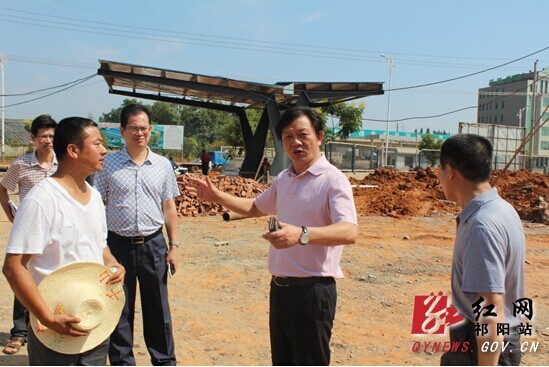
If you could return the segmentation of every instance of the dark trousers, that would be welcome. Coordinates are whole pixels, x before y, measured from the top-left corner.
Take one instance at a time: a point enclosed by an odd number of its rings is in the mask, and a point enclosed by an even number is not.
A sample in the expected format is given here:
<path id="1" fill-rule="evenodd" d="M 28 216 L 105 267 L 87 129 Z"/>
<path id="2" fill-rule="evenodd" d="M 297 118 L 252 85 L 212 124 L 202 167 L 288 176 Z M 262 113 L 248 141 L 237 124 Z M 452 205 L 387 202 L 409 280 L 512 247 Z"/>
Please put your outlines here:
<path id="1" fill-rule="evenodd" d="M 312 284 L 295 286 L 279 286 L 271 282 L 270 295 L 270 312 L 269 317 L 272 361 L 273 365 L 330 365 L 330 351 L 329 346 L 336 308 L 337 296 L 336 284 L 334 278 L 326 278 L 326 281 Z"/>
<path id="2" fill-rule="evenodd" d="M 205 163 L 201 163 L 202 174 L 205 175 L 207 175 L 209 170 L 209 163 L 207 162 Z"/>
<path id="3" fill-rule="evenodd" d="M 476 341 L 476 333 L 474 329 L 474 323 L 466 319 L 464 322 L 450 328 L 450 342 L 461 342 L 459 343 L 469 342 L 468 350 L 465 352 L 458 351 L 454 352 L 450 351 L 443 354 L 441 358 L 441 366 L 478 366 L 478 349 Z M 505 351 L 500 354 L 498 365 L 503 366 L 518 366 L 521 360 L 520 341 L 520 335 L 514 328 L 509 334 L 504 337 L 504 342 L 509 343 Z"/>
<path id="4" fill-rule="evenodd" d="M 109 358 L 111 365 L 135 365 L 133 350 L 134 320 L 136 292 L 136 284 L 138 279 L 140 292 L 144 330 L 144 338 L 153 365 L 176 365 L 176 360 L 171 317 L 168 300 L 166 255 L 167 257 L 167 245 L 162 233 L 140 245 L 132 244 L 129 241 L 112 236 L 110 232 L 107 241 L 112 253 L 118 261 L 126 270 L 124 285 L 126 300 L 119 323 L 111 336 L 109 352 Z"/>
<path id="5" fill-rule="evenodd" d="M 37 338 L 29 325 L 28 338 L 28 346 L 29 366 L 105 366 L 107 361 L 107 354 L 109 347 L 109 340 L 107 339 L 92 350 L 78 354 L 71 354 L 73 355 L 59 353 L 48 348 L 37 339 Z"/>
<path id="6" fill-rule="evenodd" d="M 21 337 L 27 339 L 27 315 L 25 307 L 22 305 L 16 297 L 14 297 L 13 312 L 12 317 L 13 315 L 13 327 L 10 331 L 11 338 L 16 337 Z"/>

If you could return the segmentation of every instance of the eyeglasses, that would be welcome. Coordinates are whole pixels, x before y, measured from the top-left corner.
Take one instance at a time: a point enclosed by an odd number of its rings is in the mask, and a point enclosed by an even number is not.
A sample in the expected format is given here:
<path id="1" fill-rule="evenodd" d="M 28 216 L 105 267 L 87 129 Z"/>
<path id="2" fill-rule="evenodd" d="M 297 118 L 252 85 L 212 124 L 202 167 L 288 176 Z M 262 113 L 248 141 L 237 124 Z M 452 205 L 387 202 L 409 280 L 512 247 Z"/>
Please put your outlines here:
<path id="1" fill-rule="evenodd" d="M 124 129 L 126 129 L 131 132 L 131 133 L 136 134 L 139 132 L 141 132 L 144 134 L 148 133 L 150 131 L 151 127 L 144 127 L 132 126 L 128 126 Z"/>
<path id="2" fill-rule="evenodd" d="M 48 140 L 48 139 L 53 141 L 54 135 L 52 134 L 42 134 L 44 135 L 40 135 L 36 136 L 37 139 L 43 141 Z"/>

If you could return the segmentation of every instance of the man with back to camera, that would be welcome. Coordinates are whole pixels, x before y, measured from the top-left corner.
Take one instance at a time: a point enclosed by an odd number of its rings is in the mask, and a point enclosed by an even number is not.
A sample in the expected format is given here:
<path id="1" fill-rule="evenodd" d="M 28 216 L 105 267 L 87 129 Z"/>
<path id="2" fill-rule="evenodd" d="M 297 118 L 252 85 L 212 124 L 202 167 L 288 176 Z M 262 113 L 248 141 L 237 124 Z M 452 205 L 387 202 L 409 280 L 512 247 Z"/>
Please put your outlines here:
<path id="1" fill-rule="evenodd" d="M 0 187 L 0 203 L 9 221 L 13 223 L 16 210 L 16 206 L 10 201 L 8 191 L 14 191 L 19 187 L 19 203 L 21 203 L 29 191 L 38 183 L 43 179 L 53 174 L 57 169 L 58 164 L 53 149 L 53 140 L 55 128 L 57 124 L 49 115 L 40 115 L 34 119 L 31 125 L 31 138 L 36 150 L 17 159 L 11 164 L 3 178 Z M 13 315 L 13 327 L 10 331 L 10 340 L 3 350 L 4 354 L 16 354 L 26 342 L 27 336 L 26 314 L 23 306 L 14 296 Z"/>
<path id="2" fill-rule="evenodd" d="M 54 312 L 48 308 L 38 290 L 38 285 L 47 275 L 64 266 L 80 261 L 94 262 L 118 269 L 107 283 L 123 282 L 125 271 L 112 255 L 106 244 L 107 229 L 104 208 L 100 194 L 84 181 L 91 173 L 101 170 L 106 152 L 96 123 L 88 119 L 73 116 L 61 121 L 55 131 L 54 150 L 58 160 L 58 170 L 52 176 L 41 181 L 29 192 L 16 215 L 6 252 L 3 272 L 16 296 L 21 302 L 39 321 L 42 325 L 53 330 L 62 335 L 68 335 L 73 337 L 84 336 L 89 334 L 74 327 L 81 320 L 61 312 Z M 105 365 L 108 348 L 108 339 L 98 346 L 85 353 L 72 355 L 59 353 L 50 349 L 40 342 L 29 327 L 29 341 L 28 352 L 30 365 Z"/>
<path id="3" fill-rule="evenodd" d="M 446 198 L 460 204 L 462 210 L 457 219 L 457 227 L 452 266 L 452 298 L 454 307 L 465 317 L 464 321 L 450 328 L 450 341 L 469 342 L 469 349 L 474 352 L 448 352 L 441 357 L 441 365 L 519 365 L 521 357 L 520 346 L 520 335 L 516 327 L 522 323 L 520 315 L 513 316 L 513 303 L 518 300 L 524 298 L 524 281 L 525 237 L 521 221 L 515 209 L 499 196 L 497 189 L 490 186 L 491 167 L 493 150 L 491 144 L 486 138 L 470 134 L 458 134 L 445 141 L 441 148 L 439 179 Z M 481 307 L 494 306 L 492 316 L 483 311 L 478 320 L 473 306 L 481 297 L 485 300 Z M 484 352 L 479 349 L 485 342 L 498 343 L 499 348 L 494 352 Z M 497 324 L 507 323 L 510 327 L 509 336 L 497 335 Z M 475 322 L 488 325 L 488 332 L 482 336 L 475 333 Z M 503 354 L 501 346 L 504 341 L 510 343 Z"/>
<path id="4" fill-rule="evenodd" d="M 174 198 L 180 195 L 174 172 L 168 159 L 154 153 L 148 147 L 152 129 L 149 110 L 141 104 L 130 104 L 121 110 L 121 123 L 120 130 L 125 142 L 125 148 L 106 157 L 104 170 L 96 175 L 95 184 L 106 203 L 107 221 L 109 231 L 108 244 L 113 254 L 128 272 L 125 280 L 126 302 L 119 324 L 111 336 L 109 359 L 112 365 L 135 365 L 133 350 L 134 319 L 136 292 L 136 282 L 138 278 L 141 298 L 145 340 L 153 365 L 176 365 L 176 360 L 171 317 L 168 300 L 167 277 L 169 266 L 173 274 L 176 270 L 176 252 L 179 245 L 177 238 L 177 213 Z M 165 242 L 162 230 L 165 223 L 170 243 Z"/>
<path id="5" fill-rule="evenodd" d="M 328 162 L 319 149 L 324 135 L 322 121 L 314 110 L 304 107 L 296 107 L 288 110 L 282 115 L 276 129 L 276 133 L 292 163 L 288 168 L 280 173 L 270 187 L 256 198 L 239 198 L 223 192 L 216 188 L 208 177 L 203 180 L 190 177 L 191 190 L 204 200 L 219 203 L 230 210 L 249 216 L 262 216 L 266 214 L 278 214 L 280 229 L 262 236 L 272 245 L 269 250 L 269 270 L 271 274 L 269 319 L 272 361 L 274 365 L 328 365 L 330 361 L 330 351 L 329 346 L 335 313 L 337 294 L 335 278 L 344 278 L 339 265 L 344 244 L 354 244 L 358 233 L 357 220 L 351 186 L 346 176 Z"/>

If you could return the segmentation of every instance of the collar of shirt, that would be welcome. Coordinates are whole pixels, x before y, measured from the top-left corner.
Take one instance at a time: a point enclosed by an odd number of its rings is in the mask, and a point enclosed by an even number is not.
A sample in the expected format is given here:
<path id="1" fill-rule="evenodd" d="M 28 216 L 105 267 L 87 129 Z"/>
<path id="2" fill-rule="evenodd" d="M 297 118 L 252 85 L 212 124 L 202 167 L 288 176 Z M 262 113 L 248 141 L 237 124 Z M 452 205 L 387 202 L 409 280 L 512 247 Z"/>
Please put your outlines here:
<path id="1" fill-rule="evenodd" d="M 306 170 L 299 175 L 300 176 L 304 174 L 306 172 L 308 172 L 316 176 L 318 176 L 324 173 L 330 163 L 328 161 L 325 157 L 323 153 L 321 153 L 321 157 L 316 161 Z M 294 177 L 299 176 L 295 173 L 293 162 L 288 168 L 287 172 L 290 176 Z"/>
<path id="2" fill-rule="evenodd" d="M 124 147 L 121 151 L 121 157 L 123 162 L 126 163 L 133 163 L 135 166 L 135 163 L 129 154 L 125 145 Z M 155 156 L 155 153 L 151 151 L 149 147 L 147 147 L 147 157 L 143 163 L 143 165 L 146 164 L 152 164 L 155 159 L 154 154 Z"/>
<path id="3" fill-rule="evenodd" d="M 463 209 L 458 216 L 458 223 L 464 223 L 476 212 L 484 205 L 489 202 L 500 198 L 496 187 L 486 191 L 477 196 L 466 205 Z"/>
<path id="4" fill-rule="evenodd" d="M 40 166 L 40 164 L 37 159 L 36 154 L 36 152 L 33 153 L 35 154 L 31 154 L 30 159 L 30 165 L 33 166 Z M 55 155 L 54 153 L 53 159 L 51 165 L 58 165 L 58 163 Z"/>

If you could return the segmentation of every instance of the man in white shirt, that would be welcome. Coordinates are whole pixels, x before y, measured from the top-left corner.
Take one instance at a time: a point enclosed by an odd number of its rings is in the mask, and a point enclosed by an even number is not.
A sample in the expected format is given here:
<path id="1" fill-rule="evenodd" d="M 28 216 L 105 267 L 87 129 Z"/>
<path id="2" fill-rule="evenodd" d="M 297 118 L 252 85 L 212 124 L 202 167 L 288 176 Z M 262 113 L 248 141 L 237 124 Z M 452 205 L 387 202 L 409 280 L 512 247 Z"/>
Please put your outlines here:
<path id="1" fill-rule="evenodd" d="M 62 120 L 55 130 L 54 150 L 58 160 L 58 170 L 54 175 L 43 180 L 32 189 L 20 207 L 15 219 L 7 249 L 3 272 L 17 298 L 38 320 L 44 326 L 60 334 L 77 337 L 87 335 L 73 326 L 80 319 L 61 313 L 54 312 L 48 308 L 38 290 L 38 286 L 44 277 L 63 266 L 80 261 L 94 262 L 118 269 L 107 283 L 123 282 L 126 269 L 117 262 L 106 245 L 107 230 L 103 204 L 99 193 L 84 181 L 92 173 L 101 170 L 106 152 L 96 123 L 88 119 L 73 117 Z M 108 339 L 92 350 L 81 354 L 69 355 L 56 352 L 43 345 L 29 327 L 29 365 L 105 365 L 108 348 Z"/>

